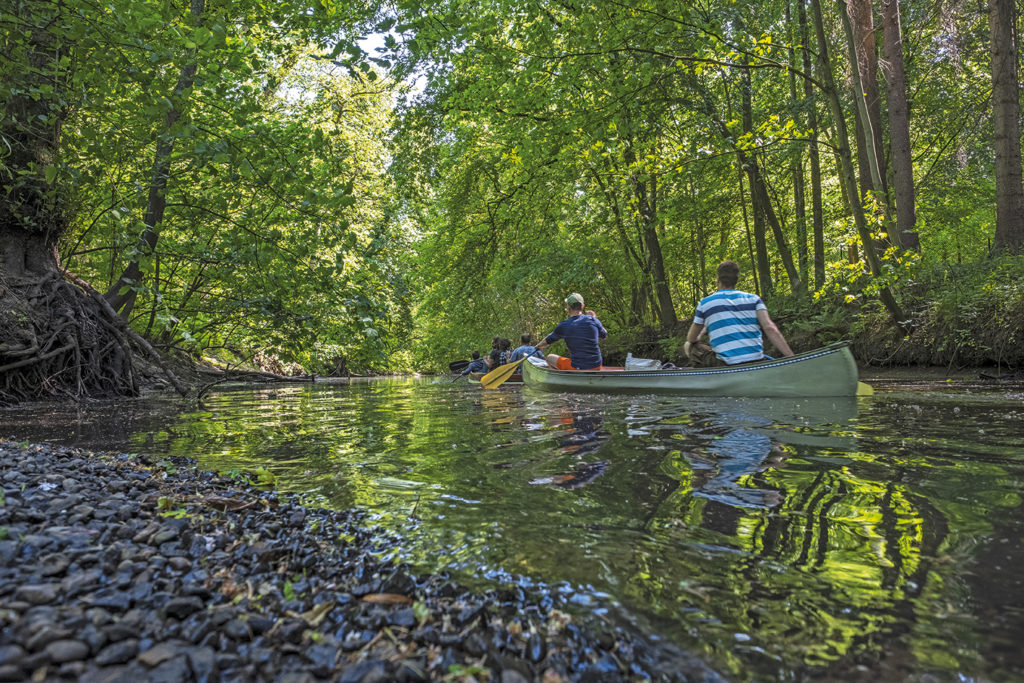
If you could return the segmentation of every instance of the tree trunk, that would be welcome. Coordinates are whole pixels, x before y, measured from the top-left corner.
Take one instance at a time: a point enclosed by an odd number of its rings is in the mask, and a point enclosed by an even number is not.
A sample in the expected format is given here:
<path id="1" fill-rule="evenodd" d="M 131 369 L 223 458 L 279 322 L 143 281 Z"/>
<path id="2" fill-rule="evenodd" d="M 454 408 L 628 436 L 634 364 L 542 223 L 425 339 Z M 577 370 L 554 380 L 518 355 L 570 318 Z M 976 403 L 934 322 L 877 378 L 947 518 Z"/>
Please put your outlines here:
<path id="1" fill-rule="evenodd" d="M 920 247 L 916 226 L 915 188 L 910 140 L 909 112 L 903 59 L 899 4 L 898 0 L 882 0 L 883 42 L 884 54 L 887 64 L 886 75 L 891 154 L 894 174 L 893 179 L 896 218 L 895 243 L 900 249 L 919 251 Z"/>
<path id="2" fill-rule="evenodd" d="M 180 70 L 178 80 L 171 98 L 171 107 L 166 113 L 162 131 L 158 139 L 154 160 L 151 171 L 146 210 L 143 221 L 144 228 L 130 262 L 122 274 L 106 293 L 105 297 L 112 307 L 127 318 L 133 308 L 138 292 L 136 288 L 144 276 L 142 260 L 152 255 L 157 245 L 166 207 L 166 191 L 176 137 L 175 126 L 188 109 L 191 91 L 197 72 L 196 50 L 192 50 Z M 200 26 L 205 0 L 191 0 L 190 9 L 191 26 Z"/>
<path id="3" fill-rule="evenodd" d="M 66 59 L 70 46 L 58 32 L 72 19 L 61 14 L 63 8 L 58 4 L 30 1 L 20 3 L 16 14 L 24 23 L 1 36 L 3 53 L 13 52 L 25 56 L 25 68 L 11 68 L 0 105 L 0 135 L 9 153 L 0 168 L 0 177 L 7 192 L 0 204 L 0 404 L 55 396 L 70 397 L 135 394 L 136 390 L 130 351 L 121 332 L 89 296 L 65 280 L 58 266 L 57 241 L 67 227 L 66 194 L 60 179 L 60 150 L 61 130 L 68 106 Z"/>
<path id="4" fill-rule="evenodd" d="M 859 105 L 855 113 L 858 129 L 858 145 L 858 151 L 865 161 L 860 170 L 867 169 L 867 176 L 861 184 L 862 188 L 874 191 L 883 207 L 888 207 L 888 186 L 886 178 L 885 144 L 882 139 L 882 107 L 879 95 L 879 60 L 877 47 L 874 43 L 874 18 L 871 12 L 871 0 L 840 0 L 839 12 L 846 32 L 850 50 L 850 70 L 853 76 L 856 92 L 864 104 L 863 109 Z"/>
<path id="5" fill-rule="evenodd" d="M 876 114 L 878 108 L 877 85 L 877 64 L 870 4 L 864 9 L 862 0 L 837 0 L 840 18 L 847 40 L 854 86 L 855 113 L 858 117 L 863 137 L 859 150 L 865 155 L 875 199 L 881 208 L 883 224 L 888 235 L 892 233 L 888 227 L 890 214 L 885 184 L 884 155 L 879 153 L 881 133 L 880 113 Z M 879 248 L 884 247 L 884 243 L 879 241 Z"/>
<path id="6" fill-rule="evenodd" d="M 744 189 L 744 172 L 741 166 L 738 169 L 738 181 L 740 205 L 742 212 L 745 232 L 748 250 L 748 256 L 751 262 L 756 265 L 752 270 L 755 287 L 755 293 L 759 296 L 763 296 L 759 277 L 760 265 L 756 257 L 752 239 L 749 216 L 747 209 L 747 204 Z"/>
<path id="7" fill-rule="evenodd" d="M 821 169 L 818 141 L 819 132 L 816 100 L 814 96 L 813 85 L 810 80 L 804 79 L 804 95 L 808 113 L 808 125 L 811 136 L 809 148 L 811 190 L 814 274 L 815 289 L 820 289 L 824 286 L 825 278 L 824 230 L 823 221 Z M 805 47 L 802 51 L 804 72 L 808 74 L 812 73 L 811 53 L 809 48 L 810 40 L 805 4 L 805 0 L 798 0 L 798 18 L 800 25 L 801 44 Z"/>
<path id="8" fill-rule="evenodd" d="M 677 320 L 664 266 L 664 261 L 657 229 L 658 222 L 657 209 L 657 179 L 651 176 L 649 189 L 643 178 L 633 178 L 634 189 L 640 216 L 642 233 L 648 268 L 652 281 L 654 293 L 657 299 L 659 322 L 664 331 L 671 331 L 676 327 Z"/>
<path id="9" fill-rule="evenodd" d="M 791 164 L 797 243 L 797 256 L 799 276 L 802 284 L 801 291 L 805 291 L 808 278 L 808 257 L 804 167 L 801 148 L 797 147 L 794 151 L 794 157 Z M 794 71 L 798 66 L 794 47 L 790 47 L 790 56 L 789 84 L 791 105 L 794 109 L 794 117 L 799 129 L 802 122 L 797 110 L 800 104 L 796 83 L 796 75 Z M 791 28 L 790 41 L 791 46 L 796 44 L 798 40 L 792 17 L 792 0 L 786 5 L 786 23 Z"/>
<path id="10" fill-rule="evenodd" d="M 824 31 L 820 0 L 811 0 L 812 11 L 818 43 L 818 63 L 821 81 L 833 115 L 835 128 L 835 138 L 840 165 L 840 179 L 851 208 L 867 262 L 874 277 L 881 276 L 881 265 L 873 245 L 869 228 L 861 205 L 858 200 L 857 185 L 849 143 L 849 135 L 834 79 L 828 53 L 828 44 Z M 880 298 L 883 304 L 898 324 L 902 326 L 905 316 L 888 287 L 881 287 Z"/>
<path id="11" fill-rule="evenodd" d="M 1015 0 L 989 0 L 990 49 L 993 86 L 993 104 L 996 186 L 996 226 L 993 251 L 1005 250 L 1015 254 L 1024 253 L 1024 188 L 1022 184 L 1022 166 L 1020 140 L 1019 107 L 1018 51 Z"/>
<path id="12" fill-rule="evenodd" d="M 755 226 L 755 238 L 761 240 L 757 243 L 759 266 L 762 270 L 761 277 L 763 282 L 772 283 L 767 253 L 765 223 L 772 229 L 778 253 L 789 278 L 792 292 L 797 292 L 801 290 L 800 278 L 795 266 L 780 223 L 776 214 L 758 163 L 758 156 L 752 152 L 749 157 L 738 147 L 741 162 L 747 173 L 750 184 Z M 743 71 L 743 123 L 745 132 L 752 132 L 752 110 L 750 73 L 749 69 Z M 765 291 L 770 294 L 773 290 L 772 286 L 764 286 Z M 762 249 L 764 253 L 762 263 Z"/>
<path id="13" fill-rule="evenodd" d="M 761 285 L 761 296 L 768 296 L 773 293 L 774 287 L 767 248 L 764 214 L 759 199 L 759 195 L 755 187 L 755 180 L 752 174 L 752 161 L 740 147 L 736 146 L 739 167 L 746 173 L 750 187 L 756 258 L 756 265 Z M 748 134 L 752 132 L 752 104 L 751 79 L 749 70 L 742 70 L 741 103 L 743 132 Z M 732 137 L 724 123 L 718 122 L 724 138 L 728 140 Z"/>

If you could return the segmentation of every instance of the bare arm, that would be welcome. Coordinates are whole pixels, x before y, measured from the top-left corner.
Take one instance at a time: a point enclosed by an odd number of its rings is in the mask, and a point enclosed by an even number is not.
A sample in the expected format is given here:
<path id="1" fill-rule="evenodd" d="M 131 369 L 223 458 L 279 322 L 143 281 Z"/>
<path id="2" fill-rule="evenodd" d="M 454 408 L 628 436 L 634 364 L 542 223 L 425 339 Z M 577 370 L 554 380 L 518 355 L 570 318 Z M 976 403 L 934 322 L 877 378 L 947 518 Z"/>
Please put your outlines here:
<path id="1" fill-rule="evenodd" d="M 705 327 L 703 324 L 692 323 L 688 331 L 686 341 L 684 344 L 684 353 L 689 358 L 691 357 L 690 352 L 691 347 L 699 340 L 704 331 Z"/>
<path id="2" fill-rule="evenodd" d="M 756 311 L 757 318 L 765 334 L 777 350 L 785 356 L 790 356 L 794 355 L 786 340 L 778 328 L 765 309 L 761 309 Z"/>

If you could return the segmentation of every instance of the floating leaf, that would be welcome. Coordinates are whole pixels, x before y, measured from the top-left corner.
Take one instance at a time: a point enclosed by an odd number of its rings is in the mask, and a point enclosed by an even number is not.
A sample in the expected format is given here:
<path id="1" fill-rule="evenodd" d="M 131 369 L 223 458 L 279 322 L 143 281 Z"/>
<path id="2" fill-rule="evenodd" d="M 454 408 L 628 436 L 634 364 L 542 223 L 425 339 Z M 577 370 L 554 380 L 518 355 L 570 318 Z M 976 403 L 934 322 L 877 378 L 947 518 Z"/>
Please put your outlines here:
<path id="1" fill-rule="evenodd" d="M 368 594 L 362 598 L 362 601 L 380 604 L 413 604 L 413 601 L 408 597 L 403 595 L 391 593 L 376 593 L 372 594 Z"/>

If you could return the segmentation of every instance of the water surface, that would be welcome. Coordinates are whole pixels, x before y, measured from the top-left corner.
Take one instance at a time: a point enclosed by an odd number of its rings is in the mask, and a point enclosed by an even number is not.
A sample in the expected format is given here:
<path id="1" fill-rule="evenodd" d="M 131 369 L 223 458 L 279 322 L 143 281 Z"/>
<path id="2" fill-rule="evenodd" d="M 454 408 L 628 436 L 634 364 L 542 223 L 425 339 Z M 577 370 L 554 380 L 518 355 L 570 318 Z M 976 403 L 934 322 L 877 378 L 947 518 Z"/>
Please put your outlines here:
<path id="1" fill-rule="evenodd" d="M 405 537 L 398 557 L 420 571 L 448 571 L 473 586 L 507 583 L 565 591 L 582 611 L 613 622 L 625 620 L 698 654 L 727 677 L 768 680 L 810 677 L 920 679 L 928 675 L 1010 681 L 1024 677 L 1024 591 L 1021 584 L 1024 470 L 1024 405 L 1020 388 L 994 390 L 889 388 L 870 399 L 693 399 L 653 396 L 547 394 L 509 385 L 492 392 L 461 382 L 400 378 L 347 383 L 244 388 L 212 394 L 199 409 L 165 399 L 60 409 L 49 407 L 0 413 L 0 434 L 99 448 L 196 457 L 203 467 L 224 471 L 267 467 L 278 476 L 278 489 L 300 492 L 313 504 L 371 510 L 379 524 Z"/>

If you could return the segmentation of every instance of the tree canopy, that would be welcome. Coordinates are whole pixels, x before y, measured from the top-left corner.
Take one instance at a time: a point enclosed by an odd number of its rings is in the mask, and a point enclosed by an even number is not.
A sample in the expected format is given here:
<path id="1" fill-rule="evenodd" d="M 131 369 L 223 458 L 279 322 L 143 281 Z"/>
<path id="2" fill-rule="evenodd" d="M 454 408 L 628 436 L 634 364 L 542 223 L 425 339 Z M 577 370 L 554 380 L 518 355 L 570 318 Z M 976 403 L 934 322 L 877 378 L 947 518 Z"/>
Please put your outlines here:
<path id="1" fill-rule="evenodd" d="M 317 372 L 434 370 L 499 336 L 544 333 L 560 318 L 564 294 L 581 290 L 612 332 L 618 349 L 645 344 L 662 357 L 676 356 L 694 303 L 714 288 L 714 265 L 728 257 L 742 264 L 742 285 L 808 325 L 810 339 L 824 343 L 884 319 L 899 336 L 933 324 L 936 311 L 956 309 L 960 326 L 973 303 L 929 287 L 956 273 L 983 297 L 988 283 L 1009 278 L 1015 293 L 989 303 L 1004 314 L 1020 302 L 1022 230 L 1013 209 L 1021 191 L 1018 56 L 1013 4 L 995 0 L 987 10 L 963 3 L 791 0 L 678 3 L 505 0 L 376 3 L 192 1 L 159 3 L 18 0 L 0 11 L 0 66 L 3 271 L 12 295 L 33 272 L 31 254 L 58 254 L 59 271 L 91 286 L 139 334 L 164 349 L 236 363 L 269 357 Z M 0 342 L 0 369 L 49 353 L 14 335 Z M 28 314 L 12 305 L 3 315 L 13 327 Z"/>

